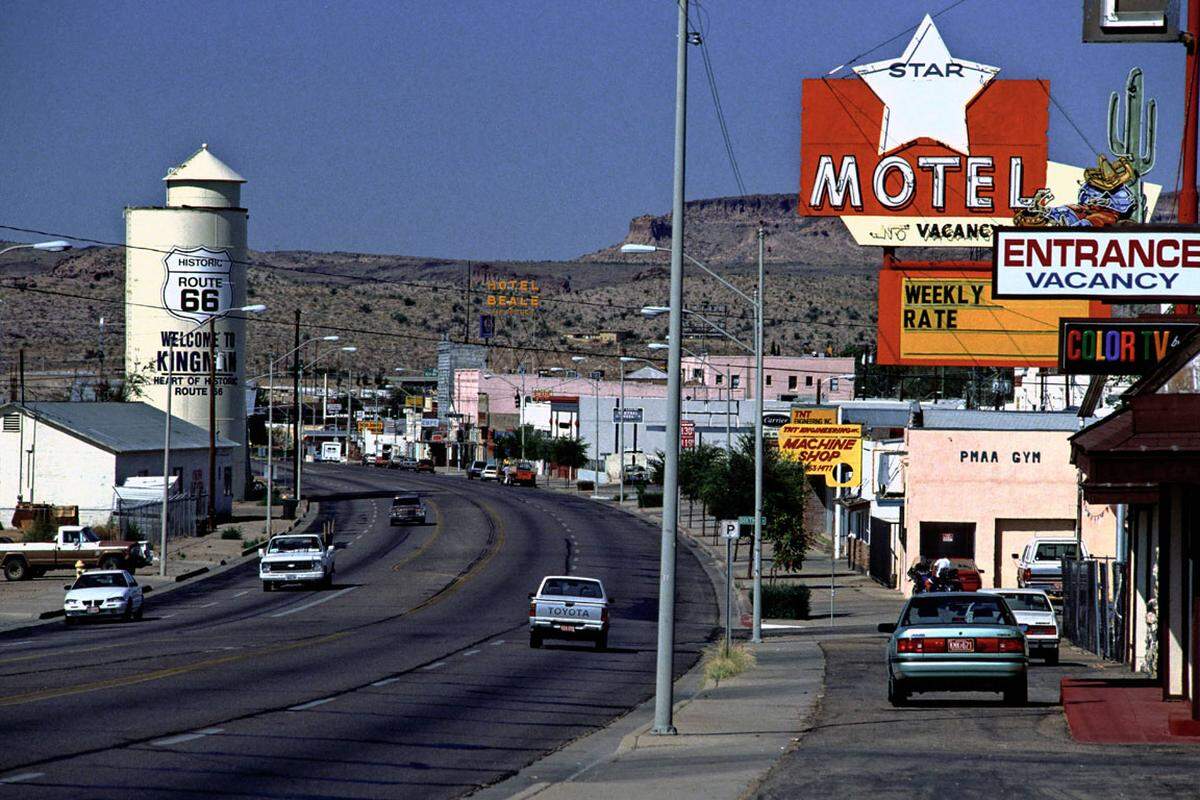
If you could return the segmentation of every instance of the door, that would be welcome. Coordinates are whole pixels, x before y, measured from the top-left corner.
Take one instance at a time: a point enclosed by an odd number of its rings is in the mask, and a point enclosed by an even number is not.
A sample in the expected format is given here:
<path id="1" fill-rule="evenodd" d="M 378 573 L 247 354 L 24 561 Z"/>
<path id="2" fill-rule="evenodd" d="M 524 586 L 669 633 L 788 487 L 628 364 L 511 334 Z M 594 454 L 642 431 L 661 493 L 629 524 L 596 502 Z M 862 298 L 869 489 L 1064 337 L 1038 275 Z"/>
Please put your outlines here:
<path id="1" fill-rule="evenodd" d="M 954 522 L 921 522 L 920 527 L 920 554 L 923 559 L 932 561 L 942 557 L 975 559 L 975 524 Z"/>
<path id="2" fill-rule="evenodd" d="M 1075 528 L 1075 521 L 1071 519 L 998 519 L 996 522 L 991 586 L 996 587 L 1014 587 L 1018 586 L 1017 579 L 1018 559 L 1013 559 L 1012 554 L 1021 555 L 1029 542 L 1036 536 L 1073 536 Z"/>

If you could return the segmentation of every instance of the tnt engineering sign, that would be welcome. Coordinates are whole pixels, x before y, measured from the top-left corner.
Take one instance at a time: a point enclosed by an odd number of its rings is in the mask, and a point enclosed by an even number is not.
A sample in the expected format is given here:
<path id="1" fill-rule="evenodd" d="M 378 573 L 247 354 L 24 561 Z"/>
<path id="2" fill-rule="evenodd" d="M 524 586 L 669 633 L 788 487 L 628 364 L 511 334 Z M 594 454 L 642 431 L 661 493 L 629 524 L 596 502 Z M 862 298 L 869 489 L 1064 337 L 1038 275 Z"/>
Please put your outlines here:
<path id="1" fill-rule="evenodd" d="M 1112 302 L 1175 301 L 1200 298 L 1200 228 L 1184 226 L 1139 227 L 1135 229 L 1057 228 L 997 228 L 993 253 L 995 296 L 1005 298 L 1035 298 L 1044 299 L 1088 297 Z"/>
<path id="2" fill-rule="evenodd" d="M 1044 81 L 994 79 L 1000 68 L 953 57 L 930 17 L 926 16 L 901 56 L 852 68 L 860 80 L 805 79 L 802 88 L 801 180 L 798 209 L 801 215 L 840 216 L 860 244 L 879 245 L 985 247 L 991 244 L 992 229 L 1023 207 L 1032 190 L 1046 185 L 1049 87 Z"/>
<path id="3" fill-rule="evenodd" d="M 788 424 L 779 429 L 779 451 L 783 457 L 803 462 L 807 475 L 824 477 L 826 485 L 832 487 L 851 487 L 861 485 L 862 441 L 862 426 L 858 424 L 844 424 L 838 425 Z"/>
<path id="4" fill-rule="evenodd" d="M 162 293 L 164 307 L 175 317 L 197 323 L 208 320 L 211 316 L 227 312 L 232 306 L 233 288 L 231 279 L 232 259 L 227 250 L 213 250 L 203 247 L 184 249 L 176 247 L 164 257 L 165 275 Z"/>
<path id="5" fill-rule="evenodd" d="M 1066 374 L 1113 375 L 1140 375 L 1148 372 L 1160 363 L 1190 334 L 1200 328 L 1197 322 L 1134 320 L 1063 319 L 1061 324 L 1059 369 Z"/>

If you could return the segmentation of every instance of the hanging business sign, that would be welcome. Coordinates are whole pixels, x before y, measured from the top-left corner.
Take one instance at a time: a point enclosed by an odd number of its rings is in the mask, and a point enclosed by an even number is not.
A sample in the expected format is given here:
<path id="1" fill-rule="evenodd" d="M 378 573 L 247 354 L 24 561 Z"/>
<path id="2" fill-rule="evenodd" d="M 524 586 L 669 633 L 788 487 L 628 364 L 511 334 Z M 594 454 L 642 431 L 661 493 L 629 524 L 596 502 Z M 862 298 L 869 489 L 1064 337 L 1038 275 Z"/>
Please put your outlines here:
<path id="1" fill-rule="evenodd" d="M 1156 320 L 1140 319 L 1065 319 L 1061 321 L 1059 370 L 1067 374 L 1112 375 L 1139 375 L 1149 372 L 1172 353 L 1185 338 L 1200 328 L 1200 323 L 1193 321 L 1181 321 L 1177 318 Z"/>
<path id="2" fill-rule="evenodd" d="M 836 424 L 838 420 L 838 411 L 836 406 L 797 405 L 793 405 L 790 410 L 790 417 L 788 421 L 792 424 Z"/>
<path id="3" fill-rule="evenodd" d="M 1053 367 L 1058 364 L 1058 324 L 1062 316 L 1108 317 L 1108 306 L 1085 299 L 1059 300 L 997 300 L 992 293 L 992 274 L 979 270 L 884 270 L 879 275 L 879 307 L 876 362 L 883 365 L 924 366 Z"/>
<path id="4" fill-rule="evenodd" d="M 1140 226 L 1108 228 L 1071 227 L 1037 228 L 1000 228 L 996 230 L 993 254 L 994 295 L 1001 298 L 1088 298 L 1113 302 L 1177 301 L 1200 298 L 1200 227 L 1172 226 Z"/>
<path id="5" fill-rule="evenodd" d="M 862 426 L 858 424 L 817 425 L 809 424 L 788 424 L 779 429 L 779 451 L 782 457 L 803 462 L 807 475 L 823 477 L 827 486 L 834 487 L 860 486 L 861 482 L 862 442 Z"/>
<path id="6" fill-rule="evenodd" d="M 643 407 L 621 409 L 615 406 L 612 410 L 613 417 L 612 422 L 619 423 L 623 421 L 626 423 L 643 423 L 644 411 Z"/>
<path id="7" fill-rule="evenodd" d="M 1049 83 L 1035 80 L 994 80 L 1000 68 L 953 57 L 927 14 L 901 56 L 852 68 L 857 78 L 804 80 L 802 89 L 801 150 L 799 213 L 805 216 L 837 216 L 849 221 L 857 241 L 881 246 L 912 245 L 968 247 L 990 246 L 992 226 L 1027 205 L 1034 189 L 1046 186 Z"/>
<path id="8" fill-rule="evenodd" d="M 680 426 L 680 447 L 683 449 L 693 449 L 696 445 L 696 434 L 695 423 L 690 420 L 681 420 L 679 424 Z"/>

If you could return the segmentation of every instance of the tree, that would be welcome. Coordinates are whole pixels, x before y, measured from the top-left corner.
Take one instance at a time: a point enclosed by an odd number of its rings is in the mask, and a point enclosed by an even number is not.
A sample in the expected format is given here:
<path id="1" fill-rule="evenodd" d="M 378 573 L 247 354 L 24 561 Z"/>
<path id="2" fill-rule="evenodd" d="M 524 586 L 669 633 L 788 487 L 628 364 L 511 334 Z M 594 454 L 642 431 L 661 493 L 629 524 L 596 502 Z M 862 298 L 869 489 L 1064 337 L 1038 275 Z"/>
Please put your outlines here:
<path id="1" fill-rule="evenodd" d="M 549 442 L 549 460 L 556 465 L 563 466 L 573 471 L 587 464 L 588 460 L 587 445 L 580 440 L 567 437 L 557 437 Z M 568 476 L 567 481 L 569 485 L 570 478 Z"/>
<path id="2" fill-rule="evenodd" d="M 723 463 L 725 456 L 724 450 L 713 445 L 701 444 L 695 448 L 682 450 L 679 454 L 678 471 L 678 481 L 681 495 L 689 500 L 689 522 L 694 502 L 701 499 L 701 492 L 707 475 Z"/>
<path id="3" fill-rule="evenodd" d="M 529 460 L 551 460 L 548 449 L 550 441 L 544 433 L 527 424 L 524 428 L 524 457 Z M 495 458 L 499 461 L 506 459 L 516 459 L 522 457 L 522 448 L 521 429 L 513 431 L 507 431 L 496 435 L 494 441 Z"/>
<path id="4" fill-rule="evenodd" d="M 649 466 L 647 477 L 650 484 L 662 486 L 664 481 L 665 455 L 663 451 L 658 450 L 655 455 L 647 460 L 648 468 Z"/>

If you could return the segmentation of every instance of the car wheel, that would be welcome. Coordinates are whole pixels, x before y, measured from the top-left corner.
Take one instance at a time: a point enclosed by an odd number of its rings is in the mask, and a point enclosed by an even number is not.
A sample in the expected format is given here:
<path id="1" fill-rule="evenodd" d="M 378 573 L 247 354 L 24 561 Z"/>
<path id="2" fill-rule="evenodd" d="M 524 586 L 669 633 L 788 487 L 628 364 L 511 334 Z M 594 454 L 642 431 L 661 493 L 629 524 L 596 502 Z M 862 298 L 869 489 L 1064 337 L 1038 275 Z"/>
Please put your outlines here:
<path id="1" fill-rule="evenodd" d="M 70 627 L 75 625 L 77 621 L 75 618 L 68 616 L 64 616 L 64 622 L 65 626 Z"/>
<path id="2" fill-rule="evenodd" d="M 542 647 L 543 641 L 542 634 L 531 632 L 529 644 L 530 648 L 537 649 Z"/>
<path id="3" fill-rule="evenodd" d="M 1044 662 L 1046 665 L 1055 666 L 1059 664 L 1059 651 L 1057 648 L 1045 654 Z"/>
<path id="4" fill-rule="evenodd" d="M 27 562 L 22 558 L 18 557 L 7 560 L 4 565 L 4 574 L 7 581 L 20 581 L 29 577 L 29 568 Z"/>
<path id="5" fill-rule="evenodd" d="M 273 590 L 273 586 L 271 582 L 264 581 L 262 584 L 262 590 L 265 592 L 269 592 Z"/>
<path id="6" fill-rule="evenodd" d="M 889 677 L 888 686 L 888 699 L 891 705 L 895 707 L 901 707 L 907 705 L 909 698 L 909 693 L 900 686 L 897 681 Z"/>
<path id="7" fill-rule="evenodd" d="M 1014 706 L 1025 706 L 1028 702 L 1028 686 L 1026 677 L 1022 677 L 1014 682 L 1003 691 L 1003 700 L 1005 705 Z"/>
<path id="8" fill-rule="evenodd" d="M 142 604 L 138 607 L 133 616 L 135 620 L 141 621 L 143 619 L 145 607 L 144 606 L 144 600 Z"/>
<path id="9" fill-rule="evenodd" d="M 595 642 L 595 646 L 597 650 L 601 650 L 603 651 L 608 649 L 608 635 L 606 631 L 598 636 Z"/>
<path id="10" fill-rule="evenodd" d="M 132 601 L 127 601 L 121 616 L 121 621 L 126 623 L 131 621 L 133 617 Z"/>

